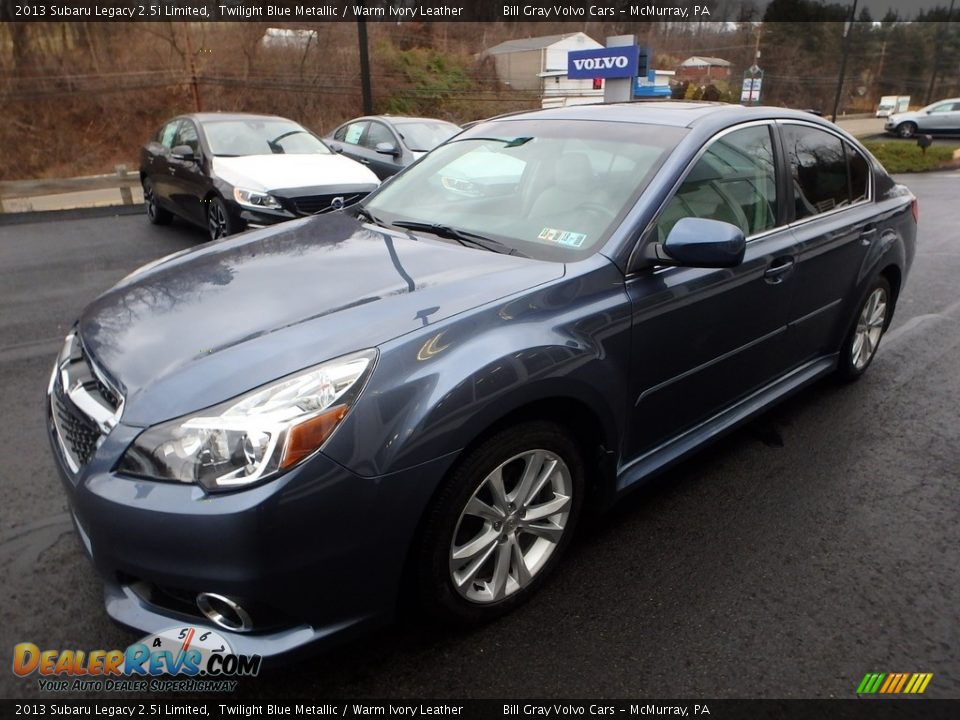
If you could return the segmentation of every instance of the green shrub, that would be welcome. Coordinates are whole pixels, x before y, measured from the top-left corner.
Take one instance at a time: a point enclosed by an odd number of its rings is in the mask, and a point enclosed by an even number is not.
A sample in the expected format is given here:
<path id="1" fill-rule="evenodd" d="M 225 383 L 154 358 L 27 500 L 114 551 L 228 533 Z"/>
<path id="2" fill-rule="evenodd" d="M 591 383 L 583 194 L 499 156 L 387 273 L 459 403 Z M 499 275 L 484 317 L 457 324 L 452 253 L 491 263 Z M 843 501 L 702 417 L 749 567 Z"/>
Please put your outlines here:
<path id="1" fill-rule="evenodd" d="M 895 173 L 905 173 L 935 170 L 951 166 L 953 162 L 953 153 L 959 145 L 953 144 L 941 144 L 936 140 L 925 152 L 913 142 L 892 140 L 890 141 L 874 141 L 864 143 L 865 147 L 881 162 L 888 172 Z"/>

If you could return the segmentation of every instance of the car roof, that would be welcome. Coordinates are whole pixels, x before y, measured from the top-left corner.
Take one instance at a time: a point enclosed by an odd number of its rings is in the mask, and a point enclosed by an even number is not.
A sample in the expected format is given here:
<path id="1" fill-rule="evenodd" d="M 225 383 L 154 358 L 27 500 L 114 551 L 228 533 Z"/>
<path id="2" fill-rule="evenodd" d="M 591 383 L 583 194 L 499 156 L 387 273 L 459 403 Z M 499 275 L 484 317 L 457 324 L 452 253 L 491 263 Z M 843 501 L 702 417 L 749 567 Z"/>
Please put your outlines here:
<path id="1" fill-rule="evenodd" d="M 178 116 L 178 119 L 186 118 L 195 120 L 201 123 L 209 121 L 226 120 L 279 120 L 296 123 L 296 121 L 281 116 L 273 115 L 251 113 L 231 112 L 201 112 Z"/>
<path id="2" fill-rule="evenodd" d="M 731 123 L 774 118 L 792 118 L 816 121 L 819 117 L 809 112 L 765 106 L 751 107 L 722 103 L 670 101 L 637 101 L 631 102 L 602 104 L 589 104 L 514 113 L 491 118 L 493 122 L 504 120 L 526 119 L 535 120 L 590 120 L 659 125 L 678 127 L 692 127 L 705 120 L 726 121 Z M 821 124 L 829 124 L 821 120 Z"/>
<path id="3" fill-rule="evenodd" d="M 342 126 L 354 122 L 365 120 L 377 120 L 389 123 L 406 122 L 441 122 L 454 125 L 456 124 L 451 121 L 438 118 L 409 116 L 395 115 L 369 115 L 365 116 L 357 117 L 340 124 Z"/>

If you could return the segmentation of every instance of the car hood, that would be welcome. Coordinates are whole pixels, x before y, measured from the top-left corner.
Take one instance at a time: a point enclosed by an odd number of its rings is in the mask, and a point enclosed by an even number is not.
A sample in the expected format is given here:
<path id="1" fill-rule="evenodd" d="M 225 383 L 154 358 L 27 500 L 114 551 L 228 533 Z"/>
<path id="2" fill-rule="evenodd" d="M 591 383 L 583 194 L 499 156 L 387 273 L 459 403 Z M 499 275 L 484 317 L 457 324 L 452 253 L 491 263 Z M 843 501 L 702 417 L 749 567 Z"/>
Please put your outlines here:
<path id="1" fill-rule="evenodd" d="M 213 157 L 213 170 L 216 175 L 230 184 L 248 189 L 266 191 L 282 189 L 303 188 L 332 185 L 368 184 L 374 186 L 380 184 L 377 176 L 363 165 L 340 154 L 293 154 L 289 155 L 276 154 L 236 157 Z"/>
<path id="2" fill-rule="evenodd" d="M 459 313 L 563 276 L 564 265 L 506 255 L 384 230 L 341 212 L 293 221 L 176 254 L 137 271 L 93 302 L 83 313 L 78 326 L 85 349 L 125 396 L 124 423 L 142 427 L 204 408 L 288 374 L 347 353 L 372 347 Z"/>

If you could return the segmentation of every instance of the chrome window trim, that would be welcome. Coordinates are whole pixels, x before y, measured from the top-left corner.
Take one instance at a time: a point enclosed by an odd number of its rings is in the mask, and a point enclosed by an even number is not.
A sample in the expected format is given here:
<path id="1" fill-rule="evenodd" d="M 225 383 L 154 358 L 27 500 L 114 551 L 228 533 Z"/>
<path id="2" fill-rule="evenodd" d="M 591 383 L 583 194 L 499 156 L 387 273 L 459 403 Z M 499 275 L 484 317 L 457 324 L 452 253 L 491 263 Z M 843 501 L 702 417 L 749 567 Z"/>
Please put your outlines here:
<path id="1" fill-rule="evenodd" d="M 628 258 L 627 266 L 628 270 L 627 278 L 628 280 L 637 273 L 629 270 L 633 265 L 637 254 L 643 246 L 643 241 L 655 225 L 666 208 L 695 166 L 715 142 L 730 133 L 756 126 L 767 126 L 770 130 L 778 121 L 774 119 L 764 119 L 745 122 L 725 128 L 712 136 L 698 151 L 686 166 L 678 179 L 671 188 L 666 199 L 660 205 L 652 218 L 647 224 L 639 235 L 635 245 Z M 789 223 L 784 225 L 778 225 L 745 238 L 748 243 L 791 226 Z M 653 272 L 678 269 L 678 266 L 661 266 Z M 772 136 L 770 144 L 774 144 Z"/>
<path id="2" fill-rule="evenodd" d="M 821 130 L 836 137 L 859 154 L 870 169 L 873 163 L 860 149 L 839 131 L 826 126 L 799 118 L 774 118 L 746 122 L 726 128 L 710 138 L 687 165 L 677 182 L 672 187 L 667 198 L 659 207 L 651 220 L 640 234 L 636 244 L 628 259 L 627 267 L 631 268 L 644 240 L 695 165 L 709 149 L 715 141 L 734 131 L 758 125 L 777 126 L 788 125 L 799 125 Z M 777 225 L 762 232 L 751 235 L 746 238 L 747 243 L 762 239 L 776 232 L 802 225 L 811 221 L 863 206 L 874 202 L 875 180 L 872 169 L 868 176 L 868 191 L 865 199 L 852 204 L 840 207 L 781 225 Z M 681 269 L 679 266 L 658 266 L 654 265 L 654 274 Z M 792 180 L 792 170 L 787 167 L 787 177 Z M 636 271 L 628 271 L 627 280 L 635 275 Z"/>

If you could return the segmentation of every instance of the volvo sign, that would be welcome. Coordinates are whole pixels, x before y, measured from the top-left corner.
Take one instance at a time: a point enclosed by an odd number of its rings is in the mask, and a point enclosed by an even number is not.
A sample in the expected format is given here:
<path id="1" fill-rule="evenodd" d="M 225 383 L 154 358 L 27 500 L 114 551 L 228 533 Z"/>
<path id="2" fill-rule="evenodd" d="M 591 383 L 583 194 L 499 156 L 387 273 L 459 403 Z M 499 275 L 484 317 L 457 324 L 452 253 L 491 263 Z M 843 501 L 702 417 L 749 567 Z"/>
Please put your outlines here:
<path id="1" fill-rule="evenodd" d="M 631 78 L 637 75 L 639 50 L 636 45 L 629 46 L 611 47 L 569 52 L 567 75 L 570 79 L 614 78 Z"/>

